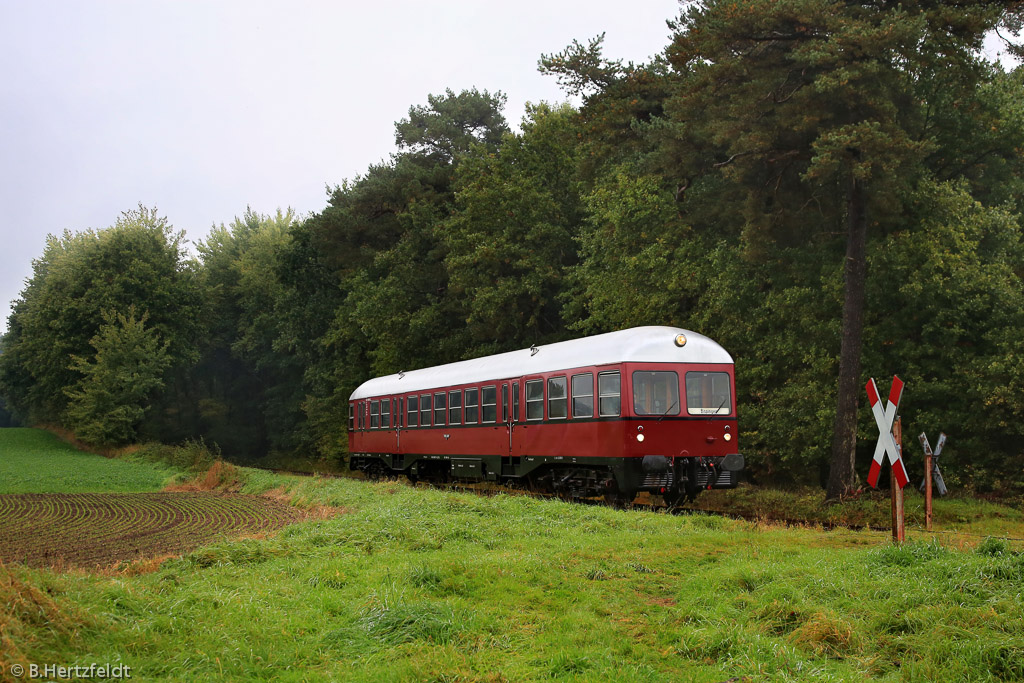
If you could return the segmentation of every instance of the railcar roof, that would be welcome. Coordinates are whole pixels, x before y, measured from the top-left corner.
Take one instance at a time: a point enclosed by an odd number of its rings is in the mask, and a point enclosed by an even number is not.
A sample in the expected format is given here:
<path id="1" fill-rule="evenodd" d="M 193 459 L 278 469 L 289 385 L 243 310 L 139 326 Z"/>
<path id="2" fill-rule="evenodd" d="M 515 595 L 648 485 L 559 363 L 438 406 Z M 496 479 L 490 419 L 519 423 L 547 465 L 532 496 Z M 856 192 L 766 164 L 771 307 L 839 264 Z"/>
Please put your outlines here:
<path id="1" fill-rule="evenodd" d="M 629 362 L 706 363 L 733 363 L 732 357 L 717 343 L 704 335 L 684 329 L 662 326 L 645 326 L 540 346 L 535 354 L 530 348 L 375 378 L 360 385 L 351 395 L 350 401 L 375 396 L 402 394 L 464 384 L 484 383 L 562 370 Z M 675 337 L 683 333 L 687 341 L 683 347 L 675 346 Z"/>

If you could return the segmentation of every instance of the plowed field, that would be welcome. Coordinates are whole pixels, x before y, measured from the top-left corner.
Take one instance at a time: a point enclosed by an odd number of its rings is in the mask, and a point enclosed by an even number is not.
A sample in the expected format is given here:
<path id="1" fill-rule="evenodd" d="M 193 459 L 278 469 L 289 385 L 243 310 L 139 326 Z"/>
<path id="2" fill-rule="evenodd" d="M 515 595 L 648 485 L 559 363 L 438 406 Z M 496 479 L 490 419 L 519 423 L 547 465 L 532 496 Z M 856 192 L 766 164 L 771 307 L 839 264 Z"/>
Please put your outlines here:
<path id="1" fill-rule="evenodd" d="M 186 552 L 218 538 L 275 530 L 302 518 L 302 512 L 283 503 L 257 496 L 203 492 L 159 492 L 155 493 L 0 494 L 0 561 L 20 562 L 33 566 L 105 567 L 121 562 Z"/>

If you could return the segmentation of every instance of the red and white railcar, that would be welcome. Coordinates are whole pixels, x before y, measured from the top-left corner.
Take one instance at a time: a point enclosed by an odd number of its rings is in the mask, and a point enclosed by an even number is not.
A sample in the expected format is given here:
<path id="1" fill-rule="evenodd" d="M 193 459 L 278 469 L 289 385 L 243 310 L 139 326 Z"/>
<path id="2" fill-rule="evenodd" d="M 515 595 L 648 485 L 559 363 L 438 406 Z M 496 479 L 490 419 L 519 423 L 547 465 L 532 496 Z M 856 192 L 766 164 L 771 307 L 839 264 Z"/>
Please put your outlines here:
<path id="1" fill-rule="evenodd" d="M 372 475 L 403 474 L 414 480 L 474 479 L 526 485 L 578 497 L 604 496 L 623 501 L 632 500 L 638 491 L 651 491 L 671 500 L 694 495 L 702 488 L 734 486 L 744 463 L 738 452 L 733 359 L 719 344 L 701 334 L 677 328 L 652 326 L 635 328 L 376 378 L 363 383 L 349 398 L 350 467 Z"/>

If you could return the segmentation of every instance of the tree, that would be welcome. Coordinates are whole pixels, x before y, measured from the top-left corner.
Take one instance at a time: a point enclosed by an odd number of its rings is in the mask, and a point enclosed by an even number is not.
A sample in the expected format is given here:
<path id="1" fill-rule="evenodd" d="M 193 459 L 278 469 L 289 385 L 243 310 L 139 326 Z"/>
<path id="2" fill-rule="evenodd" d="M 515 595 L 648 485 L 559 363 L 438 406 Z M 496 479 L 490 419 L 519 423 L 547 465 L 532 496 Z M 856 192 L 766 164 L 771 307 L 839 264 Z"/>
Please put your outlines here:
<path id="1" fill-rule="evenodd" d="M 474 88 L 456 94 L 448 88 L 444 95 L 428 95 L 428 106 L 411 106 L 408 117 L 395 124 L 395 141 L 399 148 L 413 153 L 437 157 L 444 162 L 451 163 L 458 153 L 467 151 L 475 142 L 495 147 L 501 140 L 502 135 L 509 129 L 501 112 L 506 102 L 506 96 L 499 92 L 492 95 L 485 90 L 481 92 Z"/>
<path id="2" fill-rule="evenodd" d="M 169 342 L 161 342 L 155 329 L 146 327 L 147 315 L 138 316 L 134 306 L 129 306 L 126 314 L 103 311 L 104 324 L 90 342 L 95 351 L 93 357 L 72 356 L 70 368 L 81 375 L 81 379 L 65 391 L 69 399 L 65 423 L 86 443 L 100 446 L 121 445 L 135 441 L 138 428 L 150 406 L 150 400 L 155 391 L 163 386 L 163 374 L 171 362 L 168 352 Z"/>
<path id="3" fill-rule="evenodd" d="M 166 372 L 186 367 L 198 358 L 196 343 L 200 330 L 200 302 L 192 265 L 185 257 L 182 233 L 176 233 L 156 209 L 143 207 L 123 213 L 112 228 L 49 236 L 44 254 L 33 263 L 33 274 L 12 310 L 3 354 L 0 358 L 0 388 L 14 410 L 30 424 L 62 422 L 69 399 L 66 390 L 78 382 L 81 374 L 69 361 L 74 356 L 88 359 L 94 352 L 91 342 L 105 323 L 104 311 L 125 311 L 134 305 L 140 316 L 147 315 L 147 324 L 167 345 L 167 352 L 172 361 Z"/>
<path id="4" fill-rule="evenodd" d="M 732 2 L 709 0 L 691 5 L 675 25 L 677 33 L 667 55 L 679 76 L 678 90 L 666 105 L 667 122 L 656 132 L 663 137 L 663 166 L 677 177 L 684 203 L 691 186 L 711 176 L 739 190 L 745 242 L 754 250 L 766 240 L 803 241 L 836 232 L 845 235 L 843 312 L 840 339 L 837 403 L 828 496 L 834 499 L 856 487 L 854 464 L 866 278 L 866 240 L 870 223 L 886 232 L 886 216 L 896 215 L 901 201 L 927 170 L 926 159 L 936 143 L 926 134 L 928 103 L 922 98 L 940 72 L 947 91 L 969 100 L 973 91 L 994 73 L 979 55 L 984 33 L 1019 13 L 1019 3 L 904 2 L 899 4 L 812 0 Z"/>
<path id="5" fill-rule="evenodd" d="M 578 157 L 574 111 L 566 106 L 555 109 L 541 105 L 529 108 L 521 135 L 507 135 L 498 149 L 476 148 L 462 158 L 456 176 L 455 208 L 443 229 L 448 249 L 445 264 L 450 277 L 452 294 L 461 302 L 468 334 L 463 354 L 480 355 L 563 338 L 566 330 L 559 299 L 567 269 L 576 262 L 577 251 L 574 238 L 582 217 L 577 176 Z"/>
<path id="6" fill-rule="evenodd" d="M 227 226 L 215 226 L 198 248 L 202 264 L 199 273 L 206 302 L 202 356 L 191 375 L 195 397 L 196 429 L 206 441 L 216 443 L 224 454 L 237 458 L 256 458 L 272 450 L 288 450 L 291 445 L 291 433 L 301 412 L 301 395 L 296 399 L 294 388 L 301 381 L 301 368 L 293 356 L 275 351 L 274 342 L 279 332 L 279 317 L 284 288 L 277 275 L 278 256 L 288 243 L 297 220 L 292 210 L 278 210 L 275 215 L 261 215 L 248 208 Z"/>

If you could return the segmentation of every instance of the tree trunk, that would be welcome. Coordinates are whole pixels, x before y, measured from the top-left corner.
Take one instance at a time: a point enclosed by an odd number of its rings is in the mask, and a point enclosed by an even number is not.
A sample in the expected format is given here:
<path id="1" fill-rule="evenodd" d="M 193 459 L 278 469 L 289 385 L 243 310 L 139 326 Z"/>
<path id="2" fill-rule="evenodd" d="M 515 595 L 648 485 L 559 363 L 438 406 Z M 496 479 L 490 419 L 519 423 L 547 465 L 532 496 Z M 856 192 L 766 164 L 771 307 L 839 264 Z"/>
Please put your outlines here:
<path id="1" fill-rule="evenodd" d="M 831 456 L 831 464 L 826 499 L 834 500 L 854 490 L 858 482 L 854 466 L 856 447 L 858 400 L 860 389 L 860 370 L 866 279 L 866 240 L 867 224 L 863 187 L 855 178 L 851 178 L 847 204 L 848 235 L 844 275 L 845 285 L 837 405 Z"/>

